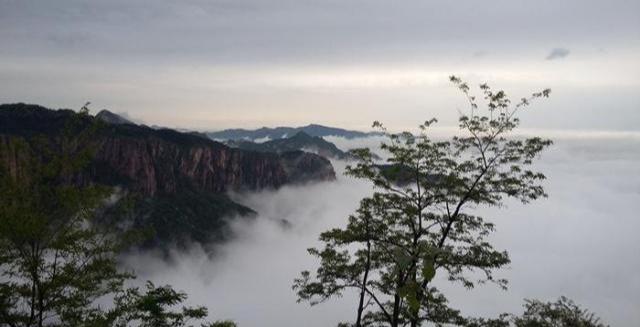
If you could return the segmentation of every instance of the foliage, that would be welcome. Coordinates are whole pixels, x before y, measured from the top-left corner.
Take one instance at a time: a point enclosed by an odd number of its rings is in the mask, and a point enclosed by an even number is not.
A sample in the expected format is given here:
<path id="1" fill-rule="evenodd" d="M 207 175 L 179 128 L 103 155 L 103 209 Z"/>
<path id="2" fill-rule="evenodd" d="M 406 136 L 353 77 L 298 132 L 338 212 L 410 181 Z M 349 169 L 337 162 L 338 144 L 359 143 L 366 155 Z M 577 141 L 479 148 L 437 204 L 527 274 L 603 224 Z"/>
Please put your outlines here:
<path id="1" fill-rule="evenodd" d="M 571 300 L 563 296 L 559 298 L 556 302 L 542 302 L 538 300 L 525 300 L 525 311 L 523 315 L 519 317 L 513 317 L 513 322 L 516 327 L 554 327 L 558 326 L 575 327 L 606 327 L 596 315 L 584 309 L 582 309 Z"/>
<path id="2" fill-rule="evenodd" d="M 116 204 L 106 209 L 100 218 L 100 224 L 104 226 L 114 226 L 122 233 L 131 233 L 136 232 L 141 235 L 141 241 L 135 244 L 145 249 L 160 249 L 167 252 L 169 247 L 186 248 L 194 242 L 206 244 L 216 241 L 220 242 L 229 239 L 231 234 L 227 222 L 223 219 L 224 215 L 236 214 L 242 216 L 250 217 L 256 212 L 233 201 L 225 194 L 192 190 L 187 187 L 174 194 L 157 194 L 152 197 L 143 196 L 131 192 L 122 197 Z"/>
<path id="3" fill-rule="evenodd" d="M 0 169 L 0 276 L 1 320 L 10 326 L 35 326 L 52 325 L 54 321 L 64 321 L 72 325 L 79 325 L 99 310 L 91 305 L 94 300 L 121 287 L 123 281 L 130 276 L 117 270 L 115 257 L 121 245 L 109 236 L 101 233 L 91 225 L 96 209 L 106 195 L 106 189 L 89 185 L 80 187 L 68 183 L 77 178 L 91 156 L 91 149 L 80 145 L 91 136 L 93 129 L 78 129 L 78 121 L 87 117 L 86 108 L 80 113 L 69 120 L 57 148 L 52 145 L 54 141 L 41 138 L 30 144 L 23 140 L 12 140 L 10 145 L 15 151 L 18 163 L 14 169 Z"/>
<path id="4" fill-rule="evenodd" d="M 124 289 L 123 283 L 134 275 L 118 270 L 117 257 L 125 245 L 124 238 L 94 224 L 111 190 L 87 183 L 83 177 L 94 153 L 90 141 L 100 127 L 99 123 L 87 125 L 88 111 L 85 105 L 80 113 L 71 115 L 59 137 L 53 138 L 34 136 L 28 140 L 17 137 L 0 139 L 1 153 L 11 156 L 0 164 L 0 326 L 20 327 L 35 326 L 127 326 L 131 325 L 162 326 L 185 326 L 186 320 L 205 318 L 207 311 L 203 307 L 184 308 L 180 312 L 167 309 L 182 302 L 187 295 L 175 291 L 168 286 L 157 287 L 149 283 L 146 293 L 141 294 L 137 288 Z M 106 311 L 97 304 L 97 300 L 103 300 L 115 296 L 113 309 Z"/>
<path id="5" fill-rule="evenodd" d="M 505 313 L 494 319 L 487 319 L 479 318 L 466 320 L 466 327 L 572 327 L 607 327 L 596 315 L 586 310 L 581 308 L 568 298 L 562 296 L 555 302 L 544 302 L 537 300 L 526 299 L 524 304 L 525 312 L 520 316 Z"/>
<path id="6" fill-rule="evenodd" d="M 192 320 L 200 320 L 206 318 L 208 313 L 206 308 L 201 306 L 197 307 L 182 307 L 181 310 L 173 310 L 173 308 L 183 302 L 188 296 L 184 293 L 175 291 L 169 285 L 157 287 L 153 283 L 148 281 L 146 285 L 146 291 L 142 294 L 138 288 L 130 288 L 116 295 L 114 302 L 116 307 L 105 315 L 102 323 L 108 326 L 123 327 L 132 325 L 142 327 L 173 327 L 194 326 L 187 323 Z M 204 325 L 212 327 L 217 326 L 222 327 L 226 325 L 219 323 Z"/>
<path id="7" fill-rule="evenodd" d="M 488 281 L 506 289 L 507 280 L 494 278 L 493 271 L 510 263 L 507 252 L 494 249 L 487 239 L 495 225 L 472 212 L 477 206 L 501 206 L 505 198 L 515 198 L 524 203 L 547 196 L 540 182 L 546 177 L 541 173 L 532 171 L 530 167 L 537 155 L 552 142 L 538 137 L 523 139 L 508 136 L 520 123 L 515 113 L 529 105 L 532 99 L 549 96 L 550 90 L 535 93 L 512 106 L 504 91 L 494 91 L 485 84 L 479 85 L 488 108 L 481 112 L 476 98 L 469 93 L 469 87 L 455 76 L 450 80 L 462 91 L 469 103 L 470 112 L 459 117 L 460 135 L 448 140 L 434 140 L 429 135 L 429 129 L 437 121 L 433 119 L 421 124 L 418 136 L 408 132 L 398 134 L 388 133 L 380 123 L 375 123 L 390 139 L 380 147 L 390 155 L 386 165 L 402 167 L 403 175 L 411 175 L 411 182 L 400 185 L 380 169 L 368 148 L 355 151 L 360 160 L 358 164 L 347 168 L 347 174 L 372 181 L 375 191 L 373 195 L 362 200 L 358 211 L 349 217 L 348 226 L 321 233 L 320 239 L 325 247 L 309 249 L 310 254 L 320 259 L 320 265 L 315 274 L 305 271 L 293 282 L 300 301 L 308 301 L 313 305 L 341 295 L 349 288 L 359 292 L 355 326 L 418 326 L 427 321 L 439 326 L 446 324 L 464 325 L 467 321 L 459 311 L 450 307 L 446 298 L 435 285 L 435 275 L 468 288 Z"/>

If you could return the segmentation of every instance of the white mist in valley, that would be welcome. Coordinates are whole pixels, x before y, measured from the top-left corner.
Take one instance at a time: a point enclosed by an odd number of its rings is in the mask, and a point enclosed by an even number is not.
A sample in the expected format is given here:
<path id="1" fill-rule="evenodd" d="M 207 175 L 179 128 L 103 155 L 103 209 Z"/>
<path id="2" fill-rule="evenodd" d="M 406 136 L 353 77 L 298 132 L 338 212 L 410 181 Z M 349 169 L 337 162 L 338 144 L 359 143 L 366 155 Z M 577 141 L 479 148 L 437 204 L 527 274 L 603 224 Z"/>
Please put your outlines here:
<path id="1" fill-rule="evenodd" d="M 554 300 L 563 294 L 595 312 L 612 326 L 627 326 L 640 320 L 640 273 L 640 238 L 636 235 L 640 229 L 640 138 L 636 135 L 614 136 L 593 138 L 561 137 L 542 157 L 536 166 L 549 177 L 545 184 L 550 197 L 525 205 L 509 201 L 504 208 L 479 208 L 498 228 L 492 239 L 497 248 L 509 251 L 512 262 L 509 268 L 499 271 L 495 276 L 510 279 L 509 289 L 505 292 L 490 284 L 479 286 L 471 290 L 449 284 L 444 276 L 438 276 L 437 282 L 454 305 L 469 315 L 494 316 L 502 312 L 520 313 L 523 298 Z M 354 319 L 356 300 L 353 294 L 312 307 L 305 303 L 297 303 L 291 284 L 303 269 L 314 270 L 319 262 L 307 254 L 306 249 L 316 245 L 319 233 L 331 227 L 345 225 L 347 216 L 356 209 L 361 198 L 371 193 L 371 186 L 365 182 L 342 175 L 345 163 L 334 162 L 338 175 L 338 181 L 287 187 L 275 191 L 233 195 L 234 199 L 256 210 L 260 214 L 254 219 L 234 219 L 231 225 L 236 236 L 231 242 L 218 246 L 213 257 L 208 256 L 200 247 L 195 247 L 186 252 L 175 253 L 169 262 L 150 254 L 129 256 L 125 263 L 135 269 L 140 280 L 150 279 L 158 284 L 169 284 L 189 294 L 189 303 L 208 306 L 212 319 L 233 319 L 242 327 L 265 326 L 335 326 L 337 322 Z M 370 146 L 379 143 L 379 139 L 350 140 L 329 138 L 345 151 L 363 144 Z"/>
<path id="2" fill-rule="evenodd" d="M 341 162 L 333 162 L 338 174 L 336 181 L 286 187 L 273 191 L 231 196 L 237 201 L 257 211 L 259 215 L 254 219 L 234 219 L 231 224 L 235 237 L 233 241 L 215 248 L 215 254 L 212 259 L 199 247 L 194 247 L 187 253 L 175 253 L 168 264 L 160 256 L 138 255 L 127 258 L 127 264 L 135 269 L 140 281 L 149 279 L 159 284 L 169 284 L 189 294 L 189 303 L 206 305 L 214 319 L 232 319 L 242 326 L 299 326 L 303 325 L 311 327 L 333 325 L 338 321 L 350 319 L 353 311 L 350 297 L 311 308 L 306 304 L 298 304 L 292 287 L 293 281 L 302 270 L 317 267 L 317 261 L 307 254 L 306 248 L 317 245 L 318 234 L 330 228 L 343 225 L 348 215 L 355 211 L 361 198 L 372 192 L 369 184 L 342 175 L 345 164 Z"/>

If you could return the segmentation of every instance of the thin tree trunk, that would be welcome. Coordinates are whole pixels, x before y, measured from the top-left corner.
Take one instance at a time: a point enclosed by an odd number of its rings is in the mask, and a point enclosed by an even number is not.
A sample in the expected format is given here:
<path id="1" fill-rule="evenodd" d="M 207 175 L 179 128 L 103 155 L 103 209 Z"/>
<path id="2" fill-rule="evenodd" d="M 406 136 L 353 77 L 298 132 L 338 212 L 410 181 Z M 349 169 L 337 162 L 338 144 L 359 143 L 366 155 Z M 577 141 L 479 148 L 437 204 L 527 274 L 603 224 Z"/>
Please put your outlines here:
<path id="1" fill-rule="evenodd" d="M 364 274 L 363 277 L 362 285 L 359 303 L 358 310 L 357 314 L 356 327 L 361 327 L 362 315 L 364 308 L 364 302 L 366 289 L 366 285 L 368 280 L 368 275 L 370 268 L 371 247 L 371 243 L 369 239 L 367 241 L 367 255 Z"/>
<path id="2" fill-rule="evenodd" d="M 399 295 L 396 294 L 394 297 L 394 307 L 392 320 L 391 325 L 391 327 L 398 327 L 399 323 L 400 303 L 400 299 Z"/>
<path id="3" fill-rule="evenodd" d="M 38 326 L 41 327 L 43 327 L 43 312 L 44 310 L 43 305 L 44 299 L 42 294 L 42 290 L 40 290 L 39 293 L 39 322 Z"/>
<path id="4" fill-rule="evenodd" d="M 391 323 L 391 327 L 398 327 L 400 320 L 399 322 L 400 311 L 401 307 L 400 306 L 401 298 L 396 290 L 396 294 L 394 296 L 394 303 L 392 319 Z M 396 289 L 399 289 L 403 279 L 401 273 L 398 273 L 398 278 L 397 285 Z"/>
<path id="5" fill-rule="evenodd" d="M 413 327 L 417 327 L 418 325 L 420 308 L 421 306 L 421 299 L 420 292 L 417 288 L 416 291 L 416 298 L 418 302 L 418 306 L 415 310 L 411 309 L 410 326 Z M 413 282 L 416 282 L 417 278 L 416 274 L 418 273 L 414 270 L 413 275 Z"/>
<path id="6" fill-rule="evenodd" d="M 364 302 L 369 273 L 371 265 L 371 238 L 372 240 L 370 229 L 370 216 L 366 212 L 364 216 L 365 222 L 365 230 L 367 255 L 366 260 L 364 273 L 362 282 L 362 286 L 361 291 L 357 314 L 356 327 L 362 327 L 362 316 L 364 309 Z"/>
<path id="7" fill-rule="evenodd" d="M 422 213 L 423 209 L 422 198 L 420 174 L 420 168 L 419 161 L 415 168 L 416 175 L 417 195 L 417 223 L 418 227 L 414 234 L 412 246 L 413 246 L 414 253 L 420 253 L 419 246 L 419 241 L 422 235 Z M 415 310 L 411 309 L 410 326 L 413 327 L 418 327 L 419 316 L 421 305 L 421 301 L 420 290 L 416 288 L 416 299 L 418 303 L 418 306 Z M 413 271 L 409 272 L 411 274 L 412 280 L 411 280 L 416 286 L 417 282 L 417 267 L 419 262 L 419 258 L 414 257 L 413 260 L 414 260 Z"/>
<path id="8" fill-rule="evenodd" d="M 30 310 L 30 314 L 29 325 L 30 325 L 34 322 L 35 318 L 36 297 L 36 290 L 35 277 L 36 276 L 32 275 L 32 284 L 31 291 Z"/>
<path id="9" fill-rule="evenodd" d="M 30 314 L 29 325 L 31 325 L 35 322 L 36 316 L 36 307 L 37 293 L 38 291 L 37 286 L 39 278 L 37 260 L 37 249 L 36 244 L 32 241 L 29 245 L 29 258 L 31 267 L 30 268 L 30 275 L 32 286 L 31 285 Z"/>

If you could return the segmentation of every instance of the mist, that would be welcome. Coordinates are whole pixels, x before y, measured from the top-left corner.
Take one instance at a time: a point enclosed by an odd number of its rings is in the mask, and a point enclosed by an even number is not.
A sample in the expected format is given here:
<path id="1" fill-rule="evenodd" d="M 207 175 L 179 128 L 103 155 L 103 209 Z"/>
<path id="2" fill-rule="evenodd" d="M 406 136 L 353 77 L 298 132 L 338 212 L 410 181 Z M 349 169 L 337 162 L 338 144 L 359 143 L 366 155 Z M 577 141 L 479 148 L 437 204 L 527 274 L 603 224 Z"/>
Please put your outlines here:
<path id="1" fill-rule="evenodd" d="M 470 290 L 450 284 L 442 274 L 436 277 L 437 286 L 442 288 L 454 306 L 467 315 L 494 316 L 502 312 L 521 313 L 524 298 L 554 300 L 563 294 L 598 314 L 605 322 L 614 326 L 629 326 L 640 320 L 640 277 L 637 273 L 640 269 L 640 240 L 637 236 L 640 224 L 640 135 L 614 134 L 605 136 L 565 136 L 554 138 L 554 145 L 544 154 L 535 167 L 547 175 L 546 187 L 549 197 L 526 205 L 509 201 L 501 208 L 478 208 L 479 212 L 497 225 L 492 239 L 497 249 L 508 249 L 512 262 L 509 268 L 496 272 L 496 277 L 507 278 L 510 282 L 508 291 L 503 291 L 493 285 L 482 285 Z M 139 281 L 151 280 L 158 284 L 169 284 L 189 294 L 189 303 L 208 306 L 211 319 L 233 319 L 242 327 L 261 326 L 335 326 L 337 322 L 355 319 L 356 294 L 347 293 L 341 298 L 312 307 L 305 303 L 297 303 L 291 284 L 302 270 L 314 270 L 319 262 L 307 254 L 306 249 L 316 245 L 319 233 L 331 227 L 346 225 L 346 217 L 357 208 L 360 199 L 372 192 L 370 184 L 343 175 L 345 162 L 334 161 L 338 181 L 287 187 L 278 190 L 247 194 L 231 194 L 235 200 L 256 210 L 260 214 L 254 219 L 232 219 L 231 226 L 236 236 L 232 241 L 214 248 L 212 256 L 196 245 L 187 251 L 173 252 L 169 261 L 152 254 L 136 254 L 125 258 L 125 265 L 136 270 Z M 349 140 L 332 137 L 327 139 L 344 150 L 364 145 L 373 146 L 381 142 L 379 138 Z"/>

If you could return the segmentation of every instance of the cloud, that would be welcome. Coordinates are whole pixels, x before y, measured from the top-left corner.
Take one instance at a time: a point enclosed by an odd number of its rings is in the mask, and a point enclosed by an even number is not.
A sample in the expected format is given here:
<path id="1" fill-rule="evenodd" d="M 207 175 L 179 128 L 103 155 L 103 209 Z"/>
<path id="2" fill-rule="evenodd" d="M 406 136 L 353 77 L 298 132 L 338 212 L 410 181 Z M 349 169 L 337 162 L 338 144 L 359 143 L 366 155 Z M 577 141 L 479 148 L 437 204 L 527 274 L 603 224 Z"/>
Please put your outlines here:
<path id="1" fill-rule="evenodd" d="M 350 297 L 312 308 L 305 304 L 296 304 L 296 295 L 291 289 L 292 282 L 302 270 L 315 268 L 316 260 L 308 255 L 306 249 L 315 245 L 320 232 L 343 224 L 347 216 L 357 208 L 360 198 L 370 192 L 370 187 L 366 183 L 341 176 L 338 181 L 304 186 L 286 187 L 274 192 L 264 192 L 252 194 L 234 195 L 235 199 L 259 211 L 261 215 L 253 220 L 236 220 L 233 229 L 237 238 L 232 242 L 216 249 L 212 260 L 200 247 L 194 247 L 189 252 L 173 254 L 171 263 L 167 263 L 160 257 L 149 255 L 138 255 L 129 257 L 126 262 L 138 272 L 140 281 L 150 279 L 160 284 L 168 283 L 188 293 L 190 303 L 207 305 L 214 319 L 234 319 L 241 326 L 295 326 L 324 327 L 334 325 L 338 321 L 350 319 L 352 314 Z"/>
<path id="2" fill-rule="evenodd" d="M 552 49 L 548 55 L 547 54 L 546 60 L 555 60 L 565 58 L 570 54 L 570 50 L 565 48 L 556 48 Z"/>
<path id="3" fill-rule="evenodd" d="M 485 51 L 482 51 L 481 50 L 473 52 L 472 57 L 477 58 L 483 58 L 487 56 L 489 54 Z"/>
<path id="4" fill-rule="evenodd" d="M 621 134 L 620 137 L 588 138 L 569 136 L 559 137 L 537 165 L 548 176 L 547 187 L 549 198 L 525 206 L 519 203 L 508 203 L 506 208 L 481 209 L 481 213 L 494 222 L 497 230 L 492 239 L 497 248 L 509 250 L 512 261 L 511 267 L 496 274 L 510 280 L 509 290 L 505 292 L 492 285 L 480 286 L 472 290 L 450 285 L 444 276 L 439 276 L 438 282 L 452 302 L 466 314 L 492 316 L 502 312 L 521 312 L 522 298 L 554 299 L 563 294 L 598 314 L 612 326 L 631 327 L 640 317 L 639 307 L 640 279 L 637 273 L 640 267 L 636 252 L 640 246 L 638 213 L 640 200 L 640 137 Z M 284 188 L 276 191 L 234 195 L 235 199 L 259 211 L 258 219 L 237 221 L 233 227 L 238 236 L 236 240 L 219 247 L 212 258 L 197 247 L 186 253 L 175 253 L 170 264 L 155 256 L 141 255 L 129 257 L 127 262 L 137 270 L 141 279 L 149 278 L 160 284 L 169 283 L 190 294 L 191 304 L 207 304 L 214 319 L 234 319 L 242 326 L 303 326 L 314 327 L 335 326 L 338 321 L 353 319 L 356 295 L 348 293 L 343 297 L 313 307 L 298 303 L 290 285 L 300 271 L 316 267 L 317 261 L 306 253 L 306 248 L 316 245 L 319 233 L 333 226 L 344 226 L 347 216 L 355 210 L 360 198 L 372 192 L 369 184 L 340 175 L 336 182 Z M 336 142 L 344 149 L 364 144 L 375 145 L 380 139 L 364 140 L 358 145 L 352 140 Z M 282 219 L 290 221 L 290 227 L 283 228 Z M 338 171 L 344 169 L 344 163 L 336 162 Z"/>
<path id="5" fill-rule="evenodd" d="M 389 6 L 386 1 L 334 1 L 310 2 L 286 0 L 268 4 L 260 0 L 230 1 L 191 1 L 145 0 L 136 2 L 113 0 L 90 4 L 75 0 L 63 0 L 51 3 L 0 2 L 0 40 L 12 44 L 11 49 L 3 49 L 4 54 L 84 57 L 94 63 L 96 59 L 122 62 L 134 59 L 159 60 L 164 63 L 176 60 L 227 62 L 308 62 L 381 60 L 429 57 L 434 53 L 461 58 L 467 57 L 474 47 L 489 47 L 502 54 L 515 44 L 535 47 L 531 40 L 559 41 L 558 29 L 563 31 L 562 37 L 577 40 L 589 34 L 589 41 L 636 38 L 638 3 L 618 0 L 606 5 L 597 1 L 569 0 L 560 4 L 551 1 L 542 7 L 534 4 L 490 1 L 482 5 L 471 2 L 429 2 L 410 0 L 399 6 Z"/>
<path id="6" fill-rule="evenodd" d="M 561 121 L 564 127 L 585 128 L 577 123 L 583 116 L 598 124 L 597 128 L 613 128 L 615 117 L 624 117 L 627 112 L 637 116 L 638 88 L 637 34 L 640 2 L 619 0 L 612 2 L 571 0 L 543 4 L 502 1 L 404 1 L 402 6 L 389 6 L 388 1 L 302 1 L 284 0 L 273 3 L 258 0 L 228 1 L 113 0 L 97 2 L 62 0 L 54 2 L 0 1 L 0 43 L 10 45 L 0 48 L 0 97 L 5 102 L 29 102 L 54 107 L 76 107 L 87 99 L 108 108 L 121 108 L 153 125 L 218 129 L 242 125 L 246 127 L 275 123 L 298 124 L 323 121 L 345 125 L 380 120 L 396 125 L 406 124 L 405 117 L 436 114 L 439 118 L 455 110 L 453 101 L 441 101 L 446 77 L 452 73 L 479 82 L 499 82 L 506 86 L 530 89 L 580 87 L 580 93 L 569 102 L 585 101 L 575 119 L 544 119 L 543 124 Z M 585 60 L 572 60 L 559 67 L 546 67 L 537 64 L 548 53 L 535 54 L 549 45 L 571 45 Z M 585 114 L 584 107 L 595 103 L 583 95 L 603 99 L 598 112 Z M 610 49 L 606 57 L 593 53 L 594 44 Z M 553 111 L 566 118 L 570 105 Z M 621 90 L 629 94 L 611 96 Z M 633 119 L 623 120 L 627 127 Z"/>

